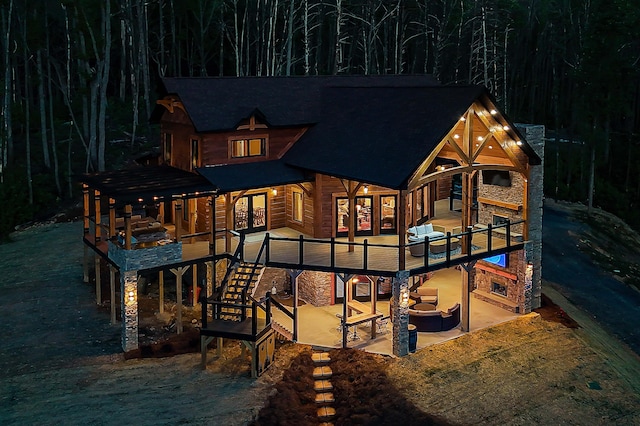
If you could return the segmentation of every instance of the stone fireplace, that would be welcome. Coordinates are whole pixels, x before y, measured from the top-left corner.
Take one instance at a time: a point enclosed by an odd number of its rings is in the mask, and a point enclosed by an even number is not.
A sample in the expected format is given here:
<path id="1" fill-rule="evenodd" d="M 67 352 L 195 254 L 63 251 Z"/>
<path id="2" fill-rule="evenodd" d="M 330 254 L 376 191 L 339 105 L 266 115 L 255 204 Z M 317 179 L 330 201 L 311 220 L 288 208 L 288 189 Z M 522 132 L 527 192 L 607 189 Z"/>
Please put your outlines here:
<path id="1" fill-rule="evenodd" d="M 508 217 L 494 214 L 492 216 L 492 224 L 493 226 L 497 226 L 505 224 L 509 219 Z"/>
<path id="2" fill-rule="evenodd" d="M 492 281 L 491 286 L 491 293 L 495 294 L 499 296 L 506 297 L 508 296 L 508 289 L 507 285 L 504 285 L 495 281 Z"/>

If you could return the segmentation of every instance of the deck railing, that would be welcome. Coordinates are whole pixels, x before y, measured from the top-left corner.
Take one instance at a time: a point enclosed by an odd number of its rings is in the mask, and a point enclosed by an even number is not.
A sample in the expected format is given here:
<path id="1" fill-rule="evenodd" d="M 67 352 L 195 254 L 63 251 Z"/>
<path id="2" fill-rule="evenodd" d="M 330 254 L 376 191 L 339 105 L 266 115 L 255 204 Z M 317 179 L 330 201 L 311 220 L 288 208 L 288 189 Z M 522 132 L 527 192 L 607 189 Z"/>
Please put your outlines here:
<path id="1" fill-rule="evenodd" d="M 266 245 L 265 256 L 265 264 L 269 266 L 293 269 L 308 269 L 331 272 L 358 273 L 389 276 L 401 269 L 399 252 L 402 248 L 397 244 L 370 243 L 366 238 L 361 242 L 353 242 L 341 241 L 334 238 L 327 239 L 305 238 L 302 234 L 297 238 L 275 237 L 267 233 L 263 244 Z M 449 232 L 444 236 L 405 244 L 406 261 L 404 269 L 408 269 L 412 275 L 449 267 L 486 257 L 521 249 L 523 245 L 521 234 L 514 232 L 514 227 L 525 222 L 521 220 L 513 222 L 509 221 L 499 225 L 477 225 L 455 234 Z M 421 256 L 421 261 L 415 262 Z"/>

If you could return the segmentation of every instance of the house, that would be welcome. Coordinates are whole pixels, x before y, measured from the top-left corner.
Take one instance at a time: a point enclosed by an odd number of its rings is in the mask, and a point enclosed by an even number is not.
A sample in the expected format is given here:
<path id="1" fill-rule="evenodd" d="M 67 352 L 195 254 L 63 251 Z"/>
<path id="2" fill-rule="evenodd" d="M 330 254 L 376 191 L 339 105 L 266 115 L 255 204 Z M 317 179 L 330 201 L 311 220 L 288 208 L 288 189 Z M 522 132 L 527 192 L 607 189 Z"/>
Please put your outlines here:
<path id="1" fill-rule="evenodd" d="M 182 294 L 183 276 L 190 276 L 193 295 L 199 286 L 204 291 L 202 325 L 203 358 L 210 339 L 228 337 L 246 341 L 254 353 L 256 375 L 269 364 L 275 332 L 297 341 L 299 300 L 316 307 L 340 305 L 337 321 L 343 347 L 348 345 L 350 330 L 368 324 L 372 340 L 382 319 L 391 321 L 393 354 L 406 355 L 412 338 L 409 323 L 433 327 L 455 327 L 469 332 L 472 300 L 479 300 L 514 314 L 527 313 L 540 305 L 543 127 L 514 125 L 500 110 L 486 88 L 479 86 L 442 86 L 430 76 L 319 76 L 309 77 L 165 78 L 152 120 L 160 125 L 161 164 L 83 176 L 85 208 L 85 256 L 90 248 L 111 267 L 112 313 L 115 302 L 115 274 L 119 270 L 124 350 L 137 347 L 137 276 L 152 273 L 174 273 L 178 295 Z M 462 290 L 455 305 L 438 307 L 437 297 L 421 307 L 438 313 L 420 315 L 411 305 L 425 301 L 417 287 L 429 287 L 428 277 L 446 268 L 456 268 Z M 290 310 L 271 291 L 293 297 Z M 380 299 L 389 298 L 387 312 L 379 310 Z M 177 297 L 179 331 L 182 299 Z"/>

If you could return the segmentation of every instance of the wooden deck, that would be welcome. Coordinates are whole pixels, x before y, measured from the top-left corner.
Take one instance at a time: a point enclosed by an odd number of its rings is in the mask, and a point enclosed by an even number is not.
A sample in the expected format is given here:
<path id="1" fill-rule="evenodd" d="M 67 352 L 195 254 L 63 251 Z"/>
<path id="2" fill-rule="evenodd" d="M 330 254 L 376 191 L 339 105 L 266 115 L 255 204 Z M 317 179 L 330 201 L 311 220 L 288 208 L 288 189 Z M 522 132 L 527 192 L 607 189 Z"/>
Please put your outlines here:
<path id="1" fill-rule="evenodd" d="M 393 275 L 400 269 L 398 235 L 385 235 L 369 237 L 356 237 L 354 243 L 349 244 L 347 238 L 325 239 L 316 239 L 288 228 L 281 228 L 272 231 L 247 235 L 244 247 L 244 260 L 252 262 L 256 261 L 269 266 L 293 269 L 304 269 L 350 273 L 367 273 L 375 275 Z M 523 245 L 518 233 L 511 237 L 509 246 L 504 231 L 492 230 L 491 251 L 489 251 L 489 229 L 475 229 L 471 235 L 470 253 L 464 253 L 462 236 L 451 236 L 460 239 L 460 248 L 439 254 L 416 257 L 411 255 L 409 244 L 405 248 L 405 269 L 417 273 L 441 269 L 488 256 L 522 249 Z M 185 240 L 182 246 L 182 262 L 193 262 L 209 256 L 209 241 L 195 241 L 191 243 Z M 108 245 L 103 241 L 92 248 L 106 258 Z M 224 240 L 220 239 L 216 243 L 216 254 L 224 254 Z M 268 233 L 268 248 L 258 260 L 258 254 Z M 232 237 L 232 252 L 238 247 L 239 237 Z M 87 235 L 85 241 L 92 241 L 92 235 Z M 353 245 L 353 250 L 349 251 L 349 245 Z"/>

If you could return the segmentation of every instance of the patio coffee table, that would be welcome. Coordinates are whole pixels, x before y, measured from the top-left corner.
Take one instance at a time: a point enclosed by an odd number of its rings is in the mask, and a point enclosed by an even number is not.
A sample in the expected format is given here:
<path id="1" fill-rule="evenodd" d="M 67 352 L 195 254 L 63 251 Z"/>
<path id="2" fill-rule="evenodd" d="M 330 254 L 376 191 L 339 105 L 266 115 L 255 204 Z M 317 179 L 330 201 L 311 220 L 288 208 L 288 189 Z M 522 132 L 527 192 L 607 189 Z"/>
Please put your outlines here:
<path id="1" fill-rule="evenodd" d="M 411 307 L 411 309 L 421 311 L 435 311 L 437 306 L 429 303 L 417 303 Z"/>

